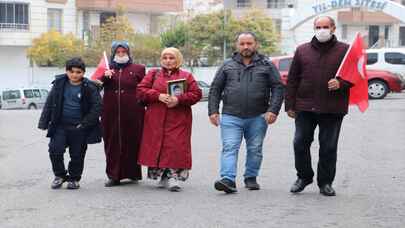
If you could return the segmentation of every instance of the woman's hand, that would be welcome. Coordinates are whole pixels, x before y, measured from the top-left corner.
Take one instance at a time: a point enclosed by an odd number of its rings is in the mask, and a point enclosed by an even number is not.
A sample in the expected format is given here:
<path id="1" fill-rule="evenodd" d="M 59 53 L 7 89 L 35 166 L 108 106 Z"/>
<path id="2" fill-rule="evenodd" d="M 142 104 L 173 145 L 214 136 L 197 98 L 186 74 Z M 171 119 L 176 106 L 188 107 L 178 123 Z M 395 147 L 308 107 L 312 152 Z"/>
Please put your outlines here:
<path id="1" fill-rule="evenodd" d="M 104 76 L 108 78 L 111 78 L 114 72 L 114 70 L 107 70 L 104 72 Z"/>
<path id="2" fill-rule="evenodd" d="M 169 102 L 167 103 L 167 107 L 170 108 L 172 108 L 178 105 L 178 98 L 174 96 L 170 96 L 169 98 Z"/>
<path id="3" fill-rule="evenodd" d="M 159 97 L 159 101 L 164 102 L 162 103 L 168 104 L 170 99 L 170 95 L 166 94 L 160 94 Z"/>

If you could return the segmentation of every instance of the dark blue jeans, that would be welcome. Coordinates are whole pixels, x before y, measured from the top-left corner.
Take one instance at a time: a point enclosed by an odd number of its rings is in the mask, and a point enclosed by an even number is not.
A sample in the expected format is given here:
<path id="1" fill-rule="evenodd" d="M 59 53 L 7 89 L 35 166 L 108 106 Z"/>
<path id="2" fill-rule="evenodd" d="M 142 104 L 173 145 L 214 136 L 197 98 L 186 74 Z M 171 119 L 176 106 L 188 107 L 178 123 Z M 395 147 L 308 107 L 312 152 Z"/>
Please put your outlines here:
<path id="1" fill-rule="evenodd" d="M 316 127 L 319 126 L 319 133 L 318 138 L 320 147 L 319 150 L 319 159 L 317 173 L 317 180 L 318 186 L 322 186 L 326 184 L 332 184 L 335 177 L 337 156 L 337 148 L 339 135 L 344 115 L 342 114 L 322 114 L 310 112 L 299 112 L 295 120 L 295 128 L 296 126 L 294 141 L 295 165 L 298 177 L 307 180 L 312 180 L 314 173 L 312 169 L 310 148 L 314 138 L 314 132 Z"/>
<path id="2" fill-rule="evenodd" d="M 80 181 L 84 166 L 84 160 L 87 148 L 86 137 L 86 133 L 82 130 L 76 129 L 72 126 L 61 126 L 56 129 L 55 133 L 51 139 L 49 145 L 49 154 L 52 165 L 52 168 L 55 176 L 66 178 L 69 172 L 69 180 Z M 68 165 L 68 172 L 65 168 L 64 159 L 65 148 L 69 148 L 70 159 L 71 159 Z"/>

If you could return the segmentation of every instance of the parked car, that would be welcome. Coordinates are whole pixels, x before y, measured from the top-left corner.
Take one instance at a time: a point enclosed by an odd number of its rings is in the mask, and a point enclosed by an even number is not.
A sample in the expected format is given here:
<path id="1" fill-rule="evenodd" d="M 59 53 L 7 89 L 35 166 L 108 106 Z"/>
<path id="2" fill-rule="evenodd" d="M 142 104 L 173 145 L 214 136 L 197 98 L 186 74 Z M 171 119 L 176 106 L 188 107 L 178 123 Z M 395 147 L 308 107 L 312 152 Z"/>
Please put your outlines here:
<path id="1" fill-rule="evenodd" d="M 2 103 L 1 94 L 0 97 L 0 110 L 2 107 Z"/>
<path id="2" fill-rule="evenodd" d="M 392 72 L 401 75 L 401 79 L 405 81 L 405 48 L 383 48 L 379 49 L 366 49 L 367 57 L 367 69 L 372 70 L 384 70 Z"/>
<path id="3" fill-rule="evenodd" d="M 399 74 L 384 70 L 370 70 L 367 65 L 367 71 L 369 88 L 368 93 L 370 99 L 382 99 L 390 92 L 400 92 L 405 89 L 405 82 Z M 288 75 L 288 71 L 290 67 L 292 60 L 292 55 L 288 56 L 272 57 L 271 60 L 279 70 L 281 76 L 281 80 L 284 85 L 288 84 L 287 83 Z"/>
<path id="4" fill-rule="evenodd" d="M 201 81 L 197 81 L 198 85 L 202 91 L 202 99 L 200 100 L 204 101 L 208 100 L 209 91 L 210 87 L 211 86 L 206 83 L 207 82 Z"/>
<path id="5" fill-rule="evenodd" d="M 35 109 L 42 108 L 45 103 L 48 94 L 48 90 L 39 88 L 15 88 L 11 89 L 4 89 L 1 94 L 2 109 Z"/>

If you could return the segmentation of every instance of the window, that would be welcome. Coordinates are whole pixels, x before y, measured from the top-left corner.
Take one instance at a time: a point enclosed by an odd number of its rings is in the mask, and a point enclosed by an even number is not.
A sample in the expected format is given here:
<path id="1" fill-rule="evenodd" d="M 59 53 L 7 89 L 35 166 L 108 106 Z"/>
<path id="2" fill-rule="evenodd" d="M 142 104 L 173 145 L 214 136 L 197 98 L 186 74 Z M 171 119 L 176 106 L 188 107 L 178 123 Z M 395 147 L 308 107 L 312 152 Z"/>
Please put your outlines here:
<path id="1" fill-rule="evenodd" d="M 19 90 L 11 90 L 7 91 L 4 91 L 3 94 L 3 100 L 17 99 L 21 98 L 21 95 Z"/>
<path id="2" fill-rule="evenodd" d="M 0 30 L 29 30 L 29 10 L 28 6 L 30 6 L 26 3 L 8 3 L 0 2 Z"/>
<path id="3" fill-rule="evenodd" d="M 367 53 L 367 65 L 369 65 L 374 64 L 378 62 L 378 53 Z"/>
<path id="4" fill-rule="evenodd" d="M 62 10 L 60 9 L 48 9 L 47 13 L 48 21 L 48 31 L 50 30 L 54 30 L 60 32 L 62 32 Z"/>
<path id="5" fill-rule="evenodd" d="M 41 91 L 42 97 L 46 98 L 47 97 L 49 92 L 47 90 L 43 89 L 41 89 Z"/>
<path id="6" fill-rule="evenodd" d="M 34 96 L 33 91 L 31 90 L 25 90 L 23 91 L 24 93 L 25 98 L 33 98 Z"/>
<path id="7" fill-rule="evenodd" d="M 112 17 L 116 17 L 116 14 L 112 12 L 102 12 L 100 15 L 100 25 L 105 24 L 108 19 L 108 18 Z"/>
<path id="8" fill-rule="evenodd" d="M 279 62 L 279 71 L 288 71 L 290 67 L 292 60 L 292 58 L 289 58 L 285 59 L 281 59 Z"/>
<path id="9" fill-rule="evenodd" d="M 401 46 L 405 46 L 405 27 L 400 27 L 399 36 L 399 45 Z"/>
<path id="10" fill-rule="evenodd" d="M 342 39 L 347 39 L 348 29 L 348 28 L 347 24 L 342 24 Z"/>
<path id="11" fill-rule="evenodd" d="M 237 0 L 237 8 L 242 8 L 251 7 L 251 1 L 249 0 Z"/>
<path id="12" fill-rule="evenodd" d="M 34 89 L 33 92 L 34 97 L 37 98 L 41 98 L 41 95 L 39 89 Z"/>
<path id="13" fill-rule="evenodd" d="M 397 52 L 388 52 L 384 54 L 385 60 L 388 63 L 394 64 L 405 65 L 405 54 Z"/>
<path id="14" fill-rule="evenodd" d="M 287 0 L 267 0 L 267 8 L 273 8 L 278 9 L 283 8 L 287 8 L 288 4 L 287 5 Z"/>
<path id="15" fill-rule="evenodd" d="M 210 87 L 206 82 L 202 81 L 198 81 L 198 83 L 199 87 L 203 88 L 206 87 L 204 88 L 209 88 Z"/>

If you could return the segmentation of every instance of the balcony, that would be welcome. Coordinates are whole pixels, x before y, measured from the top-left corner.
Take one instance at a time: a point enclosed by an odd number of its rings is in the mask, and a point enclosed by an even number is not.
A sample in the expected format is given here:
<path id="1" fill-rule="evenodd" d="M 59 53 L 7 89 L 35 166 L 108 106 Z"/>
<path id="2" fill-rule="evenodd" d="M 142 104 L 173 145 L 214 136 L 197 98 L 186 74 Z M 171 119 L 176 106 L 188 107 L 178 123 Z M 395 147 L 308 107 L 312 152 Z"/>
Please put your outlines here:
<path id="1" fill-rule="evenodd" d="M 129 12 L 139 12 L 156 13 L 175 12 L 179 12 L 183 11 L 183 0 L 168 0 L 164 1 L 156 0 L 77 0 L 76 5 L 79 10 L 93 10 L 108 11 L 112 11 L 118 7 L 116 6 L 124 6 L 125 10 Z"/>

